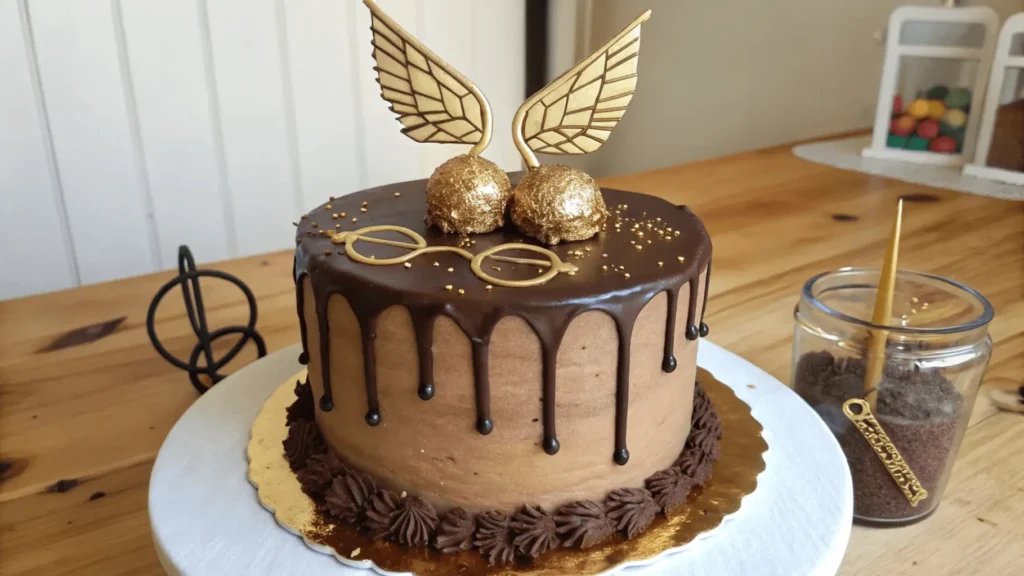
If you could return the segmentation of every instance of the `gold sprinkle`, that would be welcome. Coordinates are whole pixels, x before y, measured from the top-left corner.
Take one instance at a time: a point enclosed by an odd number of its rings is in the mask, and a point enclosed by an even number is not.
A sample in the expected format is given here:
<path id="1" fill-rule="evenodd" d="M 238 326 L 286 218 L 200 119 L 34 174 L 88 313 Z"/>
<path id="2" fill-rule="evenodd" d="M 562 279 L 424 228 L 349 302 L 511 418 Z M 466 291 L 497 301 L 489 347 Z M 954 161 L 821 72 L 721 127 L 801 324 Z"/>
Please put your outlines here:
<path id="1" fill-rule="evenodd" d="M 622 206 L 623 211 L 624 210 L 628 209 L 628 205 L 624 204 Z"/>
<path id="2" fill-rule="evenodd" d="M 638 231 L 637 234 L 638 237 L 642 238 L 644 235 L 645 234 L 641 231 Z"/>
<path id="3" fill-rule="evenodd" d="M 375 256 L 373 255 L 371 255 L 370 258 L 371 260 L 375 260 Z"/>
<path id="4" fill-rule="evenodd" d="M 674 230 L 674 235 L 677 236 L 681 235 L 680 234 L 680 231 L 676 230 L 675 232 Z"/>
<path id="5" fill-rule="evenodd" d="M 662 261 L 658 261 L 657 264 L 659 268 L 664 266 L 664 263 Z"/>
<path id="6" fill-rule="evenodd" d="M 401 193 L 399 192 L 395 192 L 394 196 L 396 197 L 400 197 L 401 195 Z"/>
<path id="7" fill-rule="evenodd" d="M 325 210 L 329 210 L 333 208 L 332 205 L 328 204 L 325 206 Z"/>
<path id="8" fill-rule="evenodd" d="M 334 253 L 330 250 L 325 250 L 325 255 L 331 255 Z"/>
<path id="9" fill-rule="evenodd" d="M 312 228 L 318 228 L 318 224 L 315 222 L 314 222 L 311 224 Z"/>
<path id="10" fill-rule="evenodd" d="M 305 215 L 305 214 L 301 216 L 300 219 L 304 220 L 308 218 L 308 215 Z"/>
<path id="11" fill-rule="evenodd" d="M 458 294 L 463 295 L 465 294 L 465 290 L 463 289 L 458 289 Z"/>
<path id="12" fill-rule="evenodd" d="M 344 212 L 342 212 L 338 215 L 342 218 L 344 218 L 348 215 Z"/>
<path id="13" fill-rule="evenodd" d="M 412 267 L 411 263 L 410 262 L 406 262 L 402 265 L 407 269 Z"/>
<path id="14" fill-rule="evenodd" d="M 497 266 L 491 266 L 492 269 L 496 271 L 501 271 L 501 267 Z"/>
<path id="15" fill-rule="evenodd" d="M 652 240 L 648 239 L 647 242 L 647 244 L 652 244 Z"/>
<path id="16" fill-rule="evenodd" d="M 335 224 L 335 228 L 340 228 L 341 226 L 341 224 Z"/>
<path id="17" fill-rule="evenodd" d="M 362 201 L 362 206 L 368 206 L 368 201 L 364 201 L 363 203 Z"/>
<path id="18" fill-rule="evenodd" d="M 569 271 L 566 273 L 570 276 L 573 276 L 577 273 L 574 271 Z"/>
<path id="19" fill-rule="evenodd" d="M 358 220 L 358 218 L 357 217 L 353 217 L 351 221 L 353 222 L 357 222 Z"/>
<path id="20" fill-rule="evenodd" d="M 352 551 L 350 555 L 350 557 L 354 558 L 358 556 L 360 554 L 361 550 L 361 548 L 358 548 L 358 547 Z"/>
<path id="21" fill-rule="evenodd" d="M 450 273 L 454 271 L 454 270 L 455 269 L 450 267 L 446 270 Z"/>
<path id="22" fill-rule="evenodd" d="M 659 217 L 657 217 L 656 220 L 658 222 L 660 222 L 662 219 Z"/>
<path id="23" fill-rule="evenodd" d="M 638 250 L 642 250 L 643 248 L 643 246 L 641 245 L 635 245 L 635 248 Z"/>
<path id="24" fill-rule="evenodd" d="M 491 291 L 493 288 L 493 286 L 491 285 L 486 285 L 485 288 L 486 290 Z"/>
<path id="25" fill-rule="evenodd" d="M 672 232 L 673 230 L 673 228 L 672 227 L 668 227 L 665 229 L 669 232 Z"/>
<path id="26" fill-rule="evenodd" d="M 335 201 L 335 197 L 333 196 L 329 196 L 329 200 L 333 201 L 334 199 Z"/>
<path id="27" fill-rule="evenodd" d="M 440 266 L 439 265 L 439 264 L 436 260 L 434 263 L 433 261 L 433 266 L 436 267 Z"/>
<path id="28" fill-rule="evenodd" d="M 359 210 L 363 213 L 366 213 L 367 212 L 367 208 L 364 207 Z"/>
<path id="29" fill-rule="evenodd" d="M 608 269 L 607 265 L 602 265 L 602 270 L 606 270 L 605 271 Z"/>
<path id="30" fill-rule="evenodd" d="M 630 278 L 630 274 L 629 273 L 625 273 L 624 276 L 624 278 Z"/>
<path id="31" fill-rule="evenodd" d="M 635 241 L 631 240 L 630 243 L 635 245 Z"/>
<path id="32" fill-rule="evenodd" d="M 542 268 L 538 268 L 538 273 L 543 273 L 544 271 L 544 269 Z"/>
<path id="33" fill-rule="evenodd" d="M 407 497 L 407 493 L 406 491 L 402 491 L 399 497 L 403 499 Z"/>
<path id="34" fill-rule="evenodd" d="M 608 254 L 606 253 L 602 253 L 602 257 L 604 258 L 607 258 L 608 256 Z"/>
<path id="35" fill-rule="evenodd" d="M 589 247 L 585 247 L 585 251 L 590 252 L 591 250 L 591 248 Z"/>
<path id="36" fill-rule="evenodd" d="M 682 256 L 677 256 L 677 261 L 681 263 L 685 261 L 685 258 Z"/>
<path id="37" fill-rule="evenodd" d="M 911 299 L 913 303 L 917 303 L 919 301 L 917 297 L 912 297 Z"/>
<path id="38" fill-rule="evenodd" d="M 445 286 L 445 290 L 450 291 L 453 289 L 453 286 L 450 284 L 446 285 Z"/>

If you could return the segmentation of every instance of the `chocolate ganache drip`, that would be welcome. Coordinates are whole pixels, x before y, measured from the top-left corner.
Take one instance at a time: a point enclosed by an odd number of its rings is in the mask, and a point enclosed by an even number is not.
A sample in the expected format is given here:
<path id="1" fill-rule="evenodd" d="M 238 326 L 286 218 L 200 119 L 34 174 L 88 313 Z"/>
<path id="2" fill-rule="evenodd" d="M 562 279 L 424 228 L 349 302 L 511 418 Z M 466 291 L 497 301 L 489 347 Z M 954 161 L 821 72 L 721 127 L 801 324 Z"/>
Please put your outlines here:
<path id="1" fill-rule="evenodd" d="M 450 271 L 429 264 L 430 255 L 415 258 L 416 272 L 399 265 L 378 265 L 356 262 L 344 254 L 353 245 L 334 245 L 330 239 L 335 231 L 353 231 L 363 226 L 382 225 L 400 226 L 421 235 L 429 246 L 460 246 L 460 239 L 424 225 L 423 180 L 390 185 L 336 199 L 302 217 L 298 229 L 294 275 L 303 351 L 299 361 L 308 362 L 305 289 L 310 286 L 317 318 L 320 370 L 323 393 L 319 400 L 320 411 L 329 412 L 334 408 L 328 308 L 334 294 L 346 299 L 359 325 L 367 403 L 365 421 L 375 427 L 386 417 L 386 407 L 379 406 L 375 354 L 376 325 L 380 313 L 396 304 L 407 308 L 415 331 L 419 372 L 418 396 L 425 401 L 432 399 L 439 384 L 434 381 L 433 334 L 437 316 L 449 316 L 471 340 L 477 431 L 485 436 L 501 423 L 491 418 L 488 357 L 492 331 L 505 316 L 519 316 L 538 336 L 542 351 L 543 450 L 552 456 L 560 450 L 556 429 L 557 358 L 562 339 L 571 321 L 584 312 L 599 310 L 613 318 L 618 335 L 614 461 L 620 465 L 628 463 L 627 428 L 631 343 L 634 324 L 642 308 L 662 291 L 668 296 L 662 371 L 676 370 L 675 338 L 678 301 L 683 284 L 688 286 L 686 339 L 694 340 L 709 333 L 703 320 L 710 277 L 711 241 L 699 219 L 686 206 L 675 206 L 657 197 L 615 190 L 602 190 L 606 203 L 616 211 L 606 231 L 589 240 L 551 247 L 566 262 L 587 252 L 587 258 L 571 261 L 580 269 L 572 276 L 560 274 L 543 285 L 493 289 L 474 275 L 466 261 Z M 472 253 L 511 242 L 534 243 L 510 226 L 488 234 L 473 235 Z M 366 258 L 383 260 L 407 253 L 409 248 L 362 241 L 354 247 Z M 501 278 L 526 281 L 539 273 L 532 265 L 506 266 Z M 359 225 L 348 222 L 337 213 L 344 211 L 361 214 Z M 705 273 L 703 300 L 698 317 L 699 274 Z M 465 288 L 464 294 L 450 289 L 452 284 Z M 509 175 L 514 185 L 522 175 Z"/>

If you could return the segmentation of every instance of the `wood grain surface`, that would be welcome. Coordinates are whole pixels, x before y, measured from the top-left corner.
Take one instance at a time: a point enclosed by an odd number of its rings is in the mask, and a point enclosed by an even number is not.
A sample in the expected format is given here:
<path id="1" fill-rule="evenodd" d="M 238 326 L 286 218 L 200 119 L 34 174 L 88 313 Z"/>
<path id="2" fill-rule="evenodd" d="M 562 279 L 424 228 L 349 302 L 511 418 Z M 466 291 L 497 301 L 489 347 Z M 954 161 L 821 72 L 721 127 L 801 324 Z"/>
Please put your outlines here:
<path id="1" fill-rule="evenodd" d="M 162 574 L 153 549 L 145 510 L 149 471 L 164 436 L 197 396 L 187 378 L 157 355 L 146 336 L 145 316 L 152 294 L 173 275 L 162 273 L 0 303 L 0 574 Z M 604 181 L 603 185 L 656 194 L 691 207 L 706 222 L 715 246 L 715 269 L 707 318 L 713 341 L 763 367 L 784 382 L 789 382 L 793 307 L 803 282 L 815 273 L 843 266 L 879 266 L 897 198 L 906 199 L 900 267 L 944 275 L 972 285 L 990 299 L 997 313 L 990 329 L 995 347 L 985 386 L 1012 387 L 1024 381 L 1024 204 L 927 188 L 797 160 L 785 146 Z M 1012 574 L 1018 567 L 1024 546 L 1024 417 L 997 412 L 981 393 L 942 504 L 931 518 L 910 528 L 881 530 L 856 527 L 840 574 Z M 290 251 L 221 262 L 213 266 L 236 275 L 251 287 L 259 302 L 258 328 L 272 351 L 298 340 Z M 229 284 L 210 281 L 203 288 L 211 325 L 243 324 L 249 315 L 241 294 Z M 159 311 L 157 329 L 164 344 L 178 356 L 187 356 L 195 342 L 179 298 L 171 296 Z M 234 362 L 234 368 L 254 359 L 252 346 Z"/>

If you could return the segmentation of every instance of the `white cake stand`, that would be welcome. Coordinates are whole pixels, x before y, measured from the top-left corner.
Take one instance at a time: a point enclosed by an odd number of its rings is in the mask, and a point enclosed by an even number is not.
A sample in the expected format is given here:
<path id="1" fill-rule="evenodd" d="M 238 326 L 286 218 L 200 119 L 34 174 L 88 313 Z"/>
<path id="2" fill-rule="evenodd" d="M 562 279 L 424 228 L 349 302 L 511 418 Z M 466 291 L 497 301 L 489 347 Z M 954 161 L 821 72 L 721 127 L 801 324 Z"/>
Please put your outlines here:
<path id="1" fill-rule="evenodd" d="M 284 530 L 258 502 L 255 488 L 248 483 L 245 451 L 250 439 L 250 426 L 266 399 L 282 382 L 300 370 L 297 344 L 268 356 L 238 371 L 198 399 L 174 426 L 157 455 L 150 482 L 149 511 L 158 556 L 169 574 L 190 576 L 263 574 L 307 576 L 317 574 L 364 576 L 374 572 L 343 566 L 334 557 L 308 549 L 302 539 Z M 698 362 L 752 408 L 753 416 L 762 424 L 769 449 L 765 455 L 766 469 L 759 477 L 757 490 L 743 500 L 741 509 L 713 531 L 675 553 L 662 556 L 646 566 L 622 567 L 622 575 L 835 575 L 850 536 L 852 517 L 852 482 L 846 460 L 836 441 L 815 413 L 794 392 L 760 369 L 706 340 L 700 343 Z"/>

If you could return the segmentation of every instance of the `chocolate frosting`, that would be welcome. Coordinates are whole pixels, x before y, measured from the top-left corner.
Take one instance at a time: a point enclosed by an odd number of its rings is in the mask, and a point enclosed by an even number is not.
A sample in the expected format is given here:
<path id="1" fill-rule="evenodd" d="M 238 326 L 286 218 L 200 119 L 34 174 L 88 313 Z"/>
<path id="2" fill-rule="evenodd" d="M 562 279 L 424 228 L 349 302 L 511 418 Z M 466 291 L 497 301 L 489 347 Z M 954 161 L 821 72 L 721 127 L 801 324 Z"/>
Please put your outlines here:
<path id="1" fill-rule="evenodd" d="M 434 542 L 435 548 L 445 553 L 454 553 L 471 549 L 475 527 L 475 521 L 468 511 L 460 507 L 451 508 L 441 519 Z"/>
<path id="2" fill-rule="evenodd" d="M 308 384 L 308 376 L 305 385 L 297 379 L 295 389 L 296 401 L 287 408 L 286 424 L 290 424 L 296 420 L 313 420 L 315 416 L 315 401 L 313 395 L 312 389 Z"/>
<path id="3" fill-rule="evenodd" d="M 642 533 L 654 519 L 659 509 L 648 490 L 639 488 L 622 488 L 612 492 L 607 496 L 604 504 L 608 517 L 615 523 L 618 530 L 623 531 L 626 537 L 630 539 Z"/>
<path id="4" fill-rule="evenodd" d="M 318 501 L 323 495 L 323 508 L 335 520 L 356 526 L 375 540 L 388 539 L 403 545 L 422 547 L 430 545 L 448 554 L 476 547 L 491 564 L 509 564 L 517 557 L 534 558 L 558 546 L 585 549 L 604 541 L 618 530 L 630 539 L 646 529 L 659 511 L 668 514 L 683 505 L 690 490 L 705 483 L 710 478 L 721 435 L 721 425 L 713 406 L 698 382 L 695 387 L 693 422 L 705 426 L 706 440 L 689 443 L 672 467 L 652 475 L 646 482 L 647 488 L 625 488 L 611 492 L 603 503 L 580 501 L 564 505 L 551 514 L 535 506 L 525 506 L 511 517 L 500 511 L 489 511 L 475 517 L 462 508 L 452 508 L 439 518 L 431 505 L 417 496 L 399 497 L 389 490 L 378 486 L 370 476 L 352 468 L 330 453 L 324 453 L 321 438 L 319 451 L 313 453 L 297 447 L 316 445 L 308 440 L 311 429 L 320 437 L 314 421 L 299 419 L 291 422 L 285 446 L 289 463 L 298 470 L 303 491 Z M 333 473 L 333 480 L 325 487 L 326 472 Z M 300 403 L 305 391 L 298 391 L 296 403 Z M 691 430 L 691 439 L 699 430 L 695 425 Z"/>
<path id="5" fill-rule="evenodd" d="M 400 497 L 392 491 L 385 489 L 381 489 L 369 499 L 366 511 L 366 517 L 363 527 L 372 539 L 379 540 L 387 538 L 391 533 L 394 522 L 394 518 L 400 506 Z"/>
<path id="6" fill-rule="evenodd" d="M 393 517 L 390 533 L 393 540 L 403 545 L 423 547 L 429 544 L 434 534 L 438 524 L 438 518 L 434 509 L 426 500 L 416 496 L 409 496 L 401 501 L 398 508 Z"/>
<path id="7" fill-rule="evenodd" d="M 326 448 L 324 441 L 314 421 L 307 420 L 296 420 L 289 427 L 288 434 L 283 443 L 284 450 L 290 466 L 293 471 L 301 470 L 306 464 L 310 456 L 324 452 Z"/>
<path id="8" fill-rule="evenodd" d="M 587 549 L 605 540 L 615 532 L 615 525 L 608 517 L 604 508 L 601 504 L 591 501 L 578 501 L 561 507 L 555 514 L 556 532 L 563 538 L 563 546 L 572 548 Z"/>
<path id="9" fill-rule="evenodd" d="M 515 535 L 513 542 L 518 553 L 525 557 L 536 558 L 542 554 L 559 546 L 560 542 L 553 517 L 539 507 L 526 505 L 513 516 L 509 525 Z"/>
<path id="10" fill-rule="evenodd" d="M 416 332 L 420 374 L 419 397 L 429 401 L 434 392 L 432 346 L 433 322 L 441 314 L 451 317 L 472 341 L 476 404 L 475 426 L 480 434 L 489 434 L 497 424 L 491 418 L 487 360 L 490 334 L 504 316 L 517 315 L 529 324 L 541 341 L 543 366 L 543 449 L 554 456 L 560 449 L 556 428 L 556 359 L 561 340 L 571 321 L 584 312 L 601 309 L 614 319 L 619 338 L 613 459 L 622 466 L 628 462 L 627 431 L 630 346 L 633 325 L 641 309 L 662 291 L 669 297 L 662 368 L 667 372 L 675 370 L 674 343 L 676 313 L 681 285 L 689 284 L 686 338 L 693 340 L 707 333 L 702 307 L 698 317 L 698 276 L 706 270 L 705 284 L 710 280 L 711 241 L 699 219 L 683 205 L 677 207 L 657 197 L 609 189 L 601 190 L 606 203 L 614 213 L 604 232 L 588 240 L 551 247 L 563 261 L 570 261 L 580 269 L 572 276 L 563 273 L 542 285 L 523 288 L 494 287 L 488 291 L 463 259 L 451 254 L 434 255 L 446 265 L 435 268 L 428 265 L 432 257 L 423 256 L 415 260 L 415 273 L 401 266 L 378 266 L 351 261 L 329 238 L 336 231 L 349 231 L 371 225 L 397 225 L 419 233 L 429 245 L 459 246 L 460 238 L 426 226 L 424 219 L 424 180 L 383 186 L 336 199 L 304 216 L 298 226 L 295 265 L 296 293 L 304 353 L 299 360 L 308 360 L 304 307 L 303 279 L 309 277 L 317 311 L 323 390 L 319 403 L 321 411 L 332 411 L 334 403 L 331 381 L 330 335 L 327 309 L 330 295 L 341 294 L 349 303 L 360 325 L 367 402 L 366 423 L 377 426 L 385 416 L 377 395 L 374 341 L 378 315 L 393 305 L 407 306 Z M 472 236 L 475 254 L 495 245 L 517 242 L 536 243 L 509 225 L 490 233 Z M 357 248 L 362 255 L 382 259 L 408 253 L 406 248 L 359 241 Z M 524 280 L 537 277 L 536 267 L 521 264 L 502 266 L 501 278 Z M 339 212 L 359 214 L 358 224 L 339 217 Z M 462 296 L 443 288 L 450 283 L 466 290 Z M 514 185 L 523 175 L 511 174 Z"/>
<path id="11" fill-rule="evenodd" d="M 658 506 L 667 514 L 674 512 L 685 503 L 690 492 L 697 484 L 696 480 L 683 472 L 678 466 L 657 472 L 645 481 L 646 488 L 649 490 Z"/>
<path id="12" fill-rule="evenodd" d="M 330 451 L 310 456 L 306 462 L 305 467 L 298 471 L 298 478 L 305 493 L 316 498 L 324 498 L 335 477 L 342 476 L 346 473 L 346 466 Z"/>
<path id="13" fill-rule="evenodd" d="M 368 503 L 377 491 L 376 483 L 366 474 L 353 470 L 347 474 L 335 478 L 330 489 L 325 496 L 326 507 L 330 513 L 340 521 L 353 524 L 363 521 Z"/>
<path id="14" fill-rule="evenodd" d="M 499 511 L 488 511 L 476 516 L 477 528 L 474 535 L 474 544 L 488 561 L 490 565 L 511 563 L 514 559 L 515 549 L 512 539 L 512 533 L 509 527 L 509 519 L 507 515 Z"/>

